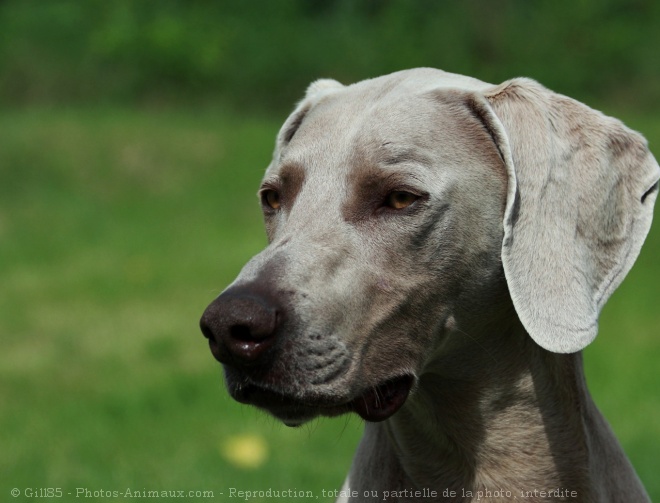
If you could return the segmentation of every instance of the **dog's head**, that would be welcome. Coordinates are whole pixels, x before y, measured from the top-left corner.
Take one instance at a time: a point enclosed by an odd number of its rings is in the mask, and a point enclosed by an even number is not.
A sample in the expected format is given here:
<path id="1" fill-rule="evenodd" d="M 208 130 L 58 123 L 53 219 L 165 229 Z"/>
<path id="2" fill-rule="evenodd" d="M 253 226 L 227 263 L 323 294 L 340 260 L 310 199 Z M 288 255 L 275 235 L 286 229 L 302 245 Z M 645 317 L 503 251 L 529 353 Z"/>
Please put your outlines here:
<path id="1" fill-rule="evenodd" d="M 334 415 L 354 411 L 370 422 L 386 419 L 401 407 L 415 381 L 446 350 L 461 343 L 457 333 L 468 333 L 487 323 L 512 304 L 525 329 L 538 345 L 552 352 L 575 352 L 594 340 L 600 308 L 632 266 L 650 226 L 658 184 L 658 167 L 641 137 L 618 122 L 526 79 L 516 79 L 497 86 L 432 69 L 417 69 L 345 86 L 330 80 L 317 81 L 280 130 L 274 155 L 259 192 L 270 245 L 246 265 L 234 282 L 206 309 L 200 324 L 215 357 L 224 364 L 229 391 L 237 400 L 263 407 L 288 424 L 298 424 L 317 415 Z"/>

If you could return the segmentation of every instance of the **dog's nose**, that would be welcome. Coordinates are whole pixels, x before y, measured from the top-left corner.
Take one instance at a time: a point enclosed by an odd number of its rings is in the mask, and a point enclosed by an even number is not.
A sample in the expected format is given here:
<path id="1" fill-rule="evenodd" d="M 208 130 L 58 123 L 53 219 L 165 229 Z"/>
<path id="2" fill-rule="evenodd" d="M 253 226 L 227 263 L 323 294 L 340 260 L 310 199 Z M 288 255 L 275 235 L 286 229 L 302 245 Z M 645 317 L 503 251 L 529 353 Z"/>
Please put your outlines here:
<path id="1" fill-rule="evenodd" d="M 214 358 L 223 363 L 244 365 L 258 363 L 264 359 L 268 349 L 273 346 L 280 316 L 279 310 L 274 302 L 264 297 L 253 293 L 228 290 L 211 303 L 205 311 L 200 321 L 200 327 L 204 335 L 209 341 L 209 345 Z"/>

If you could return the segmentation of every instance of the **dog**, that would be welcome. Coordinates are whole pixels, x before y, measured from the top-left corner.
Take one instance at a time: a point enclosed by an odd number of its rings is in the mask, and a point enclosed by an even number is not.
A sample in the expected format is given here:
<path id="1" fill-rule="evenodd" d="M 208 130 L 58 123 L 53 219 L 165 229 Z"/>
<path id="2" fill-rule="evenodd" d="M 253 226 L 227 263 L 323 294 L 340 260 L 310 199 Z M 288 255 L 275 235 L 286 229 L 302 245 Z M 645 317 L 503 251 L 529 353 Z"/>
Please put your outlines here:
<path id="1" fill-rule="evenodd" d="M 650 227 L 660 170 L 643 137 L 618 121 L 523 77 L 495 85 L 432 68 L 403 71 L 345 86 L 329 78 L 315 81 L 282 127 L 259 193 L 270 245 L 246 264 L 237 278 L 204 312 L 200 324 L 214 357 L 223 364 L 228 391 L 235 400 L 262 408 L 292 427 L 316 417 L 357 412 L 365 421 L 365 431 L 338 501 L 525 501 L 649 502 L 640 480 L 587 390 L 580 351 L 596 337 L 600 309 L 633 265 Z"/>

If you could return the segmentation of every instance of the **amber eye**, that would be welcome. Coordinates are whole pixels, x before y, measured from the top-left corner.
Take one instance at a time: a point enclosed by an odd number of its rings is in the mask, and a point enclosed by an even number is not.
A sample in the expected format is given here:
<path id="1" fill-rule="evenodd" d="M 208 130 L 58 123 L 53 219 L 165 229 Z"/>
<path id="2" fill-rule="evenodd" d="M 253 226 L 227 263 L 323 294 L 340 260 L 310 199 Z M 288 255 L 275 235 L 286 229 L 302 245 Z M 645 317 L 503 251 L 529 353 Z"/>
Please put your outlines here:
<path id="1" fill-rule="evenodd" d="M 262 203 L 267 206 L 275 210 L 279 209 L 281 205 L 280 200 L 279 192 L 275 190 L 271 189 L 267 189 L 262 191 L 261 195 Z"/>
<path id="2" fill-rule="evenodd" d="M 386 197 L 385 201 L 385 205 L 393 209 L 399 210 L 407 207 L 414 203 L 418 198 L 418 196 L 409 192 L 401 191 L 394 191 L 389 193 Z"/>

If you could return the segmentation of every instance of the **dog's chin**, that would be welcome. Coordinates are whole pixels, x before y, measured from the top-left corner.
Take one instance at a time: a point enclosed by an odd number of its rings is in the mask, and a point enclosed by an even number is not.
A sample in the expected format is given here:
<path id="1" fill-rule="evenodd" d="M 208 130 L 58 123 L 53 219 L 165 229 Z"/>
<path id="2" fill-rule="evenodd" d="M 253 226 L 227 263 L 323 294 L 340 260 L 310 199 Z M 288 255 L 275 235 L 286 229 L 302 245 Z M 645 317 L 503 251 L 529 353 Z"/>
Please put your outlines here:
<path id="1" fill-rule="evenodd" d="M 320 416 L 332 417 L 347 413 L 354 412 L 369 422 L 378 422 L 386 420 L 396 413 L 404 404 L 414 383 L 414 378 L 409 375 L 386 380 L 378 385 L 370 387 L 362 391 L 352 398 L 346 399 L 338 399 L 334 397 L 314 394 L 291 395 L 249 383 L 245 383 L 238 385 L 228 382 L 228 386 L 231 396 L 241 403 L 253 405 L 265 410 L 283 422 L 287 426 L 295 427 Z"/>

